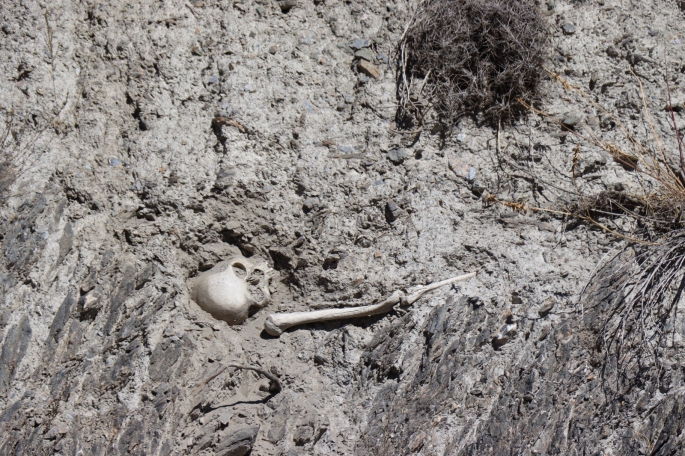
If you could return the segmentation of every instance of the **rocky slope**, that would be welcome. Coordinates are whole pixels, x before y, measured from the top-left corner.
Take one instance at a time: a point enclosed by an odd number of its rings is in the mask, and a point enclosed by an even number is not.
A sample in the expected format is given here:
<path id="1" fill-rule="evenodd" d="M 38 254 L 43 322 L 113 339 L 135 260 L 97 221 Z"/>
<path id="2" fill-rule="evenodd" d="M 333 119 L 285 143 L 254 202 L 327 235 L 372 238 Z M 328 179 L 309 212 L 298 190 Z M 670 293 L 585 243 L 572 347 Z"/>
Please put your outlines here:
<path id="1" fill-rule="evenodd" d="M 15 182 L 3 193 L 0 214 L 0 454 L 288 455 L 305 454 L 565 454 L 680 454 L 685 420 L 682 311 L 670 329 L 674 333 L 659 353 L 662 368 L 651 365 L 619 375 L 614 361 L 604 359 L 596 341 L 611 290 L 608 282 L 597 279 L 581 301 L 579 295 L 599 261 L 618 241 L 597 229 L 568 221 L 554 213 L 521 214 L 486 201 L 488 193 L 534 206 L 555 207 L 575 189 L 569 171 L 576 165 L 583 190 L 625 190 L 638 186 L 636 177 L 600 151 L 561 131 L 557 124 L 536 114 L 499 131 L 465 118 L 450 136 L 425 132 L 419 136 L 395 134 L 394 50 L 415 5 L 399 1 L 209 1 L 28 2 L 1 4 L 0 103 L 5 121 L 4 153 L 13 153 Z M 640 139 L 651 140 L 636 77 L 641 81 L 657 130 L 673 148 L 665 107 L 665 66 L 675 98 L 681 96 L 684 26 L 677 2 L 666 0 L 549 1 L 540 5 L 552 29 L 549 65 L 615 113 Z M 188 280 L 234 254 L 265 258 L 274 269 L 271 304 L 237 327 L 214 319 L 189 299 Z M 473 271 L 479 272 L 475 279 L 433 293 L 403 311 L 356 321 L 308 325 L 273 339 L 261 330 L 268 313 L 369 304 L 397 290 Z M 606 141 L 622 141 L 613 120 L 579 101 L 550 80 L 545 83 L 545 111 L 590 127 Z M 221 367 L 230 362 L 260 366 L 279 376 L 284 390 L 274 393 L 265 378 L 250 371 Z"/>

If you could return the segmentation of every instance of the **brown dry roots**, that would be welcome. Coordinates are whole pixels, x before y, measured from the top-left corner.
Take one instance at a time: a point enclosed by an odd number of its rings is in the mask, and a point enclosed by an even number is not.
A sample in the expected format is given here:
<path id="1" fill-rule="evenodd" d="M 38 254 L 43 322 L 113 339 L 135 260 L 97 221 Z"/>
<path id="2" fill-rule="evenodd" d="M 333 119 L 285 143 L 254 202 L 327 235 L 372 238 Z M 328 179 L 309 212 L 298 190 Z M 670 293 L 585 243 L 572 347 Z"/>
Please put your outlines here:
<path id="1" fill-rule="evenodd" d="M 521 99 L 530 103 L 535 101 L 538 84 L 543 74 L 541 68 L 546 52 L 547 26 L 533 0 L 427 0 L 419 6 L 399 46 L 397 93 L 400 106 L 397 115 L 399 125 L 407 127 L 413 121 L 422 122 L 427 105 L 421 102 L 423 89 L 444 121 L 451 123 L 466 114 L 484 113 L 488 119 L 496 121 L 508 119 L 523 111 L 516 100 Z"/>
<path id="2" fill-rule="evenodd" d="M 566 212 L 583 220 L 592 222 L 620 237 L 631 240 L 638 240 L 632 236 L 639 236 L 640 243 L 649 244 L 660 244 L 668 234 L 685 229 L 685 200 L 677 194 L 662 192 L 644 196 L 614 191 L 604 191 L 592 196 L 582 196 L 579 200 L 567 206 Z M 610 223 L 614 220 L 629 220 L 633 222 L 628 225 L 632 228 L 629 232 L 618 225 Z M 603 219 L 602 224 L 598 221 Z"/>

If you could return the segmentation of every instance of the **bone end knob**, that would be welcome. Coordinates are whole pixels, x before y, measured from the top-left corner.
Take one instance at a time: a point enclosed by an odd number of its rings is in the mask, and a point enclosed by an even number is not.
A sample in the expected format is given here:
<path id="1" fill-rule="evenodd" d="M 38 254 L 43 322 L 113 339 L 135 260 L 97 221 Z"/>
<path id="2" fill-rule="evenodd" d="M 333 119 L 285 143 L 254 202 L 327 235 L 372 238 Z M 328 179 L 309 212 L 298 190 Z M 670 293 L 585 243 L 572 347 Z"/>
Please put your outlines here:
<path id="1" fill-rule="evenodd" d="M 283 323 L 279 321 L 278 315 L 271 314 L 267 317 L 264 324 L 264 328 L 267 333 L 272 336 L 277 337 L 281 335 L 289 326 L 282 327 Z"/>

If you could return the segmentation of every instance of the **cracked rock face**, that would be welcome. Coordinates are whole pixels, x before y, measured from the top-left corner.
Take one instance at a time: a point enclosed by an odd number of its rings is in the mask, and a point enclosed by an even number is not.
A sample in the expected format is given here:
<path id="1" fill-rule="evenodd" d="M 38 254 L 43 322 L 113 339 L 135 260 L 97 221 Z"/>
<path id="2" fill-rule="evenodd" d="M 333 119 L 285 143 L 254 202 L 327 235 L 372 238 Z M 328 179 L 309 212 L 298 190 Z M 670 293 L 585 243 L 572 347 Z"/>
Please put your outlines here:
<path id="1" fill-rule="evenodd" d="M 466 118 L 448 135 L 438 127 L 415 137 L 395 133 L 394 49 L 416 4 L 396 1 L 205 1 L 65 2 L 5 2 L 0 8 L 0 110 L 4 153 L 17 159 L 0 180 L 0 454 L 139 455 L 560 454 L 676 454 L 684 444 L 683 311 L 680 307 L 665 345 L 655 350 L 663 367 L 657 369 L 645 359 L 639 370 L 618 371 L 615 359 L 605 357 L 598 340 L 613 288 L 598 279 L 581 302 L 578 295 L 598 262 L 617 241 L 595 229 L 546 213 L 522 213 L 483 203 L 489 194 L 535 207 L 562 204 L 576 185 L 591 191 L 640 189 L 633 172 L 541 117 L 533 116 L 498 131 Z M 661 132 L 667 149 L 677 151 L 667 116 L 661 57 L 666 54 L 674 100 L 683 90 L 684 25 L 676 2 L 606 2 L 544 2 L 554 42 L 549 68 L 586 90 L 643 141 L 651 138 L 641 115 L 642 98 L 630 70 L 640 77 L 656 131 Z M 477 277 L 427 294 L 406 310 L 350 321 L 322 322 L 289 329 L 274 340 L 262 331 L 268 314 L 370 305 L 400 289 L 435 282 L 476 270 Z M 245 275 L 242 282 L 261 310 L 218 319 L 195 303 L 188 285 L 195 277 L 210 277 L 237 256 L 247 265 L 261 257 L 272 271 L 270 285 Z M 605 141 L 621 142 L 615 120 L 584 106 L 550 82 L 545 88 L 546 110 L 561 121 L 571 112 L 576 132 L 588 126 Z M 268 379 L 250 370 L 225 368 L 230 363 L 259 367 L 281 379 L 282 392 L 271 393 Z M 576 182 L 568 177 L 579 145 Z"/>

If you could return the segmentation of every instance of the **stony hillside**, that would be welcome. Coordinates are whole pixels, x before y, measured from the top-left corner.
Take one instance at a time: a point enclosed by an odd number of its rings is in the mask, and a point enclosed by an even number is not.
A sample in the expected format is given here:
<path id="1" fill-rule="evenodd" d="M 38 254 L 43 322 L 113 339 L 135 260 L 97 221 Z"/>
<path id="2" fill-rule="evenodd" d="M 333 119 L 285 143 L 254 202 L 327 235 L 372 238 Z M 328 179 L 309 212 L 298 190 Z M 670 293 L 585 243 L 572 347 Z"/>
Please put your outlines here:
<path id="1" fill-rule="evenodd" d="M 78 1 L 26 1 L 0 4 L 0 113 L 4 122 L 0 179 L 0 455 L 404 455 L 676 455 L 685 448 L 684 326 L 682 303 L 664 344 L 654 349 L 655 359 L 628 370 L 604 355 L 598 340 L 613 289 L 602 268 L 581 298 L 581 293 L 604 254 L 626 243 L 598 228 L 554 212 L 517 212 L 487 197 L 557 210 L 576 190 L 625 192 L 640 185 L 640 177 L 605 153 L 564 130 L 553 119 L 592 129 L 604 141 L 625 142 L 615 121 L 544 76 L 542 108 L 553 118 L 532 114 L 500 129 L 466 117 L 449 133 L 436 128 L 409 135 L 396 125 L 395 50 L 417 2 L 336 0 Z M 616 115 L 639 140 L 652 140 L 640 92 L 668 149 L 676 150 L 666 104 L 665 75 L 681 107 L 684 90 L 685 22 L 676 0 L 548 0 L 539 4 L 550 30 L 548 66 Z M 271 302 L 240 325 L 229 325 L 199 308 L 191 298 L 191 279 L 236 254 L 269 262 Z M 372 304 L 400 290 L 475 271 L 476 277 L 430 293 L 409 307 L 362 319 L 303 325 L 274 338 L 262 330 L 269 314 Z M 260 368 L 278 377 L 283 389 L 258 372 L 228 366 L 230 362 Z"/>

